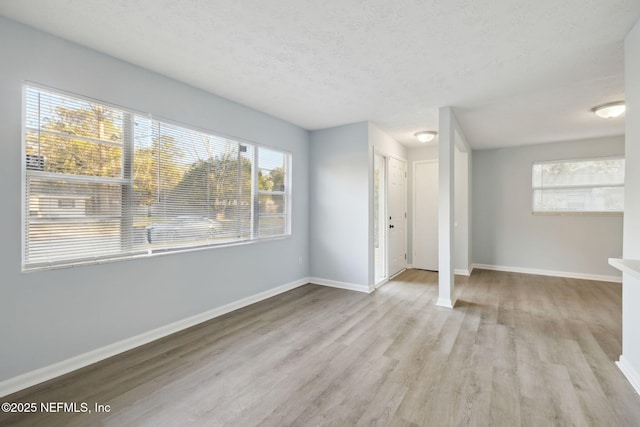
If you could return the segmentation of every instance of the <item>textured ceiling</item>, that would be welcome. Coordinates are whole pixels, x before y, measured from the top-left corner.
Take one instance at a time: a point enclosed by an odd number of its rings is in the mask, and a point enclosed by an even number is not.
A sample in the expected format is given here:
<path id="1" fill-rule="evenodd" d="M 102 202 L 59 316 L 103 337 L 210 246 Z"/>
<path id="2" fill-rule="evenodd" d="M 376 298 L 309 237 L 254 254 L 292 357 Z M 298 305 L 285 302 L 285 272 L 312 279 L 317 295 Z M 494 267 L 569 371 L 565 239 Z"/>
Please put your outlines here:
<path id="1" fill-rule="evenodd" d="M 623 134 L 623 119 L 601 120 L 588 110 L 595 105 L 623 98 L 623 38 L 640 16 L 640 0 L 326 0 L 321 2 L 305 0 L 0 0 L 0 14 L 281 118 L 311 130 L 366 120 L 372 121 L 405 145 L 416 146 L 413 132 L 437 128 L 437 111 L 439 106 L 453 106 L 472 146 L 478 149 Z"/>

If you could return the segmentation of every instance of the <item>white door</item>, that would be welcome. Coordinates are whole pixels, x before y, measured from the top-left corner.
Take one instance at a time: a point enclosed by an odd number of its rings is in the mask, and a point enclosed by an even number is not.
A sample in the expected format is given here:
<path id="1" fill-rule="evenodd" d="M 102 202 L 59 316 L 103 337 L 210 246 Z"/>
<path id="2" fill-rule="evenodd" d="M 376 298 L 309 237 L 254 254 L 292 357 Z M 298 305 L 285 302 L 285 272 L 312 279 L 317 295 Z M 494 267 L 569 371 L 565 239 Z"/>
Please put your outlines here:
<path id="1" fill-rule="evenodd" d="M 413 264 L 415 268 L 437 271 L 438 266 L 438 164 L 435 160 L 427 162 L 415 162 L 414 167 L 414 204 L 413 253 Z"/>
<path id="2" fill-rule="evenodd" d="M 388 232 L 389 278 L 406 268 L 406 210 L 405 206 L 406 188 L 406 165 L 404 161 L 389 157 L 388 162 L 388 206 L 387 210 L 389 219 L 388 224 Z"/>

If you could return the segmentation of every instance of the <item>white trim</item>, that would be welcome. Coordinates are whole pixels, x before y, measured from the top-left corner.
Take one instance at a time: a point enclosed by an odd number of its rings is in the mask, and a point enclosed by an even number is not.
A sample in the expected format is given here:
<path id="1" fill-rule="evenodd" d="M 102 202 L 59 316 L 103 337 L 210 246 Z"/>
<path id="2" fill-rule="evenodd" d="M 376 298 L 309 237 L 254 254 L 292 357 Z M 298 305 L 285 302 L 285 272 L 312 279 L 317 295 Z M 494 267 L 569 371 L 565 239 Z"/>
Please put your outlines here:
<path id="1" fill-rule="evenodd" d="M 474 263 L 472 266 L 472 270 L 475 268 L 489 270 L 508 272 L 549 276 L 571 278 L 599 281 L 621 283 L 623 278 L 619 276 L 600 275 L 570 272 L 525 268 L 520 267 L 502 266 Z"/>
<path id="2" fill-rule="evenodd" d="M 43 271 L 78 267 L 79 266 L 97 265 L 127 261 L 152 257 L 164 256 L 174 254 L 186 253 L 207 250 L 222 248 L 227 248 L 246 245 L 265 243 L 282 240 L 288 240 L 293 237 L 290 235 L 283 235 L 270 237 L 241 240 L 236 240 L 224 243 L 203 245 L 199 246 L 187 246 L 183 248 L 170 249 L 166 250 L 157 250 L 151 254 L 146 251 L 133 253 L 128 255 L 123 255 L 119 257 L 97 258 L 82 260 L 77 260 L 70 263 L 49 265 L 45 265 L 38 267 L 31 267 L 27 269 L 22 268 L 22 273 L 27 274 Z"/>
<path id="3" fill-rule="evenodd" d="M 384 206 L 382 207 L 383 213 L 382 218 L 386 218 L 387 214 L 388 204 L 387 196 L 388 190 L 388 159 L 387 155 L 377 149 L 376 145 L 372 145 L 373 153 L 370 163 L 369 198 L 370 202 L 369 207 L 369 237 L 370 239 L 369 252 L 370 274 L 374 282 L 376 277 L 375 258 L 375 249 L 373 240 L 375 224 L 373 219 L 375 215 L 376 206 L 374 202 L 375 184 L 375 166 L 376 156 L 380 156 L 384 169 L 383 197 L 381 199 Z M 384 271 L 383 280 L 377 285 L 374 284 L 374 290 L 389 280 L 388 272 L 389 268 L 388 245 L 388 221 L 384 220 L 384 246 L 381 251 L 382 255 L 380 260 Z"/>
<path id="4" fill-rule="evenodd" d="M 454 269 L 454 275 L 470 276 L 473 271 L 474 267 L 474 265 L 472 265 L 469 270 L 461 269 Z M 411 264 L 407 264 L 406 268 L 409 269 L 417 269 Z M 424 270 L 427 271 L 432 271 L 434 270 Z M 438 271 L 433 271 L 436 272 L 437 273 Z"/>
<path id="5" fill-rule="evenodd" d="M 640 375 L 638 372 L 629 362 L 623 355 L 621 355 L 618 362 L 615 362 L 618 367 L 622 372 L 626 378 L 638 394 L 640 394 Z"/>
<path id="6" fill-rule="evenodd" d="M 308 278 L 309 283 L 325 286 L 355 291 L 366 293 L 370 293 L 373 291 L 366 285 L 361 285 L 350 283 L 319 278 L 315 277 Z"/>
<path id="7" fill-rule="evenodd" d="M 309 278 L 303 278 L 230 303 L 178 321 L 108 345 L 29 372 L 8 379 L 0 382 L 0 397 L 5 396 L 76 370 L 167 336 L 236 310 L 288 291 L 309 283 Z"/>
<path id="8" fill-rule="evenodd" d="M 436 305 L 441 307 L 453 309 L 455 305 L 456 301 L 456 299 L 452 300 L 443 298 L 438 298 Z"/>
<path id="9" fill-rule="evenodd" d="M 629 259 L 609 258 L 608 263 L 613 267 L 623 272 L 624 273 L 628 274 L 636 279 L 640 280 L 640 260 Z"/>
<path id="10" fill-rule="evenodd" d="M 390 277 L 389 278 L 388 280 L 391 280 L 401 274 L 407 270 L 406 266 L 405 268 L 402 269 L 394 274 Z"/>
<path id="11" fill-rule="evenodd" d="M 412 265 L 414 264 L 406 264 L 405 269 L 414 269 L 416 268 Z"/>
<path id="12" fill-rule="evenodd" d="M 375 284 L 374 288 L 377 289 L 390 281 L 388 280 L 390 279 L 386 278 Z"/>

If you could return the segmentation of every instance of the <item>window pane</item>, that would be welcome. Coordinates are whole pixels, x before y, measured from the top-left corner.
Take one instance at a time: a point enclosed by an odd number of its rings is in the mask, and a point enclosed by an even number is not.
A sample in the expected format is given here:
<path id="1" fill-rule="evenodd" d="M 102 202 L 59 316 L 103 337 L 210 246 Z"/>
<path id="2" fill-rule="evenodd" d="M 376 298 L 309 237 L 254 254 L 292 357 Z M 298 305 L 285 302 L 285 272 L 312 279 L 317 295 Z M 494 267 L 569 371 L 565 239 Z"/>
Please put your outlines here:
<path id="1" fill-rule="evenodd" d="M 259 210 L 260 214 L 283 214 L 286 212 L 285 207 L 285 196 L 277 194 L 260 194 L 259 199 Z"/>
<path id="2" fill-rule="evenodd" d="M 541 164 L 534 164 L 532 170 L 532 185 L 535 187 L 541 187 L 543 183 L 542 177 L 543 165 Z"/>
<path id="3" fill-rule="evenodd" d="M 115 254 L 122 252 L 123 235 L 121 231 L 121 185 L 76 182 L 28 177 L 27 184 L 27 218 L 25 223 L 27 240 L 25 257 L 27 263 L 53 262 L 59 260 L 76 260 Z"/>
<path id="4" fill-rule="evenodd" d="M 534 204 L 534 211 L 567 212 L 573 211 L 596 212 L 616 212 L 623 211 L 624 205 L 624 187 L 597 187 L 595 188 L 559 189 L 550 189 L 534 190 L 533 194 Z"/>
<path id="5" fill-rule="evenodd" d="M 174 243 L 189 243 L 195 241 L 201 241 L 210 239 L 214 237 L 216 232 L 216 228 L 213 221 L 205 217 L 183 215 L 170 219 L 158 219 L 146 228 L 148 242 L 156 244 L 173 242 Z"/>
<path id="6" fill-rule="evenodd" d="M 285 184 L 286 180 L 285 176 L 286 156 L 284 153 L 260 147 L 258 154 L 259 169 L 258 172 L 258 189 L 262 191 L 285 191 Z"/>
<path id="7" fill-rule="evenodd" d="M 29 226 L 29 243 L 26 256 L 28 264 L 49 263 L 57 261 L 74 261 L 121 254 L 120 235 L 120 220 L 77 220 L 61 219 L 48 221 L 36 220 L 32 221 Z"/>
<path id="8" fill-rule="evenodd" d="M 533 212 L 624 212 L 624 181 L 625 163 L 623 158 L 605 158 L 591 160 L 557 161 L 534 164 L 532 168 L 533 202 Z"/>
<path id="9" fill-rule="evenodd" d="M 234 141 L 173 125 L 155 121 L 150 127 L 140 122 L 140 135 L 136 135 L 136 144 L 134 156 L 134 184 L 137 208 L 148 213 L 151 222 L 147 227 L 147 237 L 150 244 L 159 246 L 192 244 L 251 238 L 252 168 L 253 148 Z M 151 138 L 144 137 L 150 130 Z"/>
<path id="10" fill-rule="evenodd" d="M 26 128 L 38 131 L 64 134 L 69 136 L 84 137 L 114 143 L 122 144 L 123 112 L 107 106 L 94 103 L 77 98 L 70 97 L 40 89 L 30 87 L 26 88 Z"/>
<path id="11" fill-rule="evenodd" d="M 100 216 L 121 216 L 121 207 L 122 187 L 118 184 L 108 184 L 88 182 L 68 182 L 61 179 L 44 178 L 29 176 L 27 180 L 27 188 L 29 212 L 29 217 L 48 218 Z M 73 204 L 73 208 L 67 208 Z"/>
<path id="12" fill-rule="evenodd" d="M 259 151 L 258 160 L 261 169 L 270 170 L 280 169 L 284 169 L 286 156 L 285 153 L 273 150 L 267 148 L 261 147 Z"/>
<path id="13" fill-rule="evenodd" d="M 261 238 L 275 236 L 284 235 L 286 232 L 286 218 L 283 216 L 261 216 L 259 219 L 259 234 Z"/>
<path id="14" fill-rule="evenodd" d="M 259 193 L 258 200 L 259 214 L 258 223 L 259 237 L 264 237 L 284 235 L 288 232 L 287 219 L 286 215 L 288 207 L 286 205 L 287 196 L 283 193 L 287 190 L 287 170 L 288 154 L 260 147 L 258 150 L 258 187 Z"/>
<path id="15" fill-rule="evenodd" d="M 600 160 L 557 162 L 534 165 L 534 185 L 546 187 L 579 186 L 582 185 L 612 185 L 624 183 L 624 159 L 604 159 Z M 536 175 L 541 176 L 536 180 Z M 535 169 L 539 169 L 538 174 Z"/>
<path id="16" fill-rule="evenodd" d="M 28 130 L 26 136 L 27 140 L 26 147 L 26 156 L 40 156 L 40 162 L 42 166 L 37 169 L 47 172 L 64 174 L 120 178 L 122 174 L 122 147 L 103 144 L 75 138 L 71 138 L 55 135 L 41 135 L 38 141 L 35 131 Z"/>
<path id="17" fill-rule="evenodd" d="M 29 169 L 53 173 L 121 178 L 122 173 L 122 145 L 123 113 L 110 107 L 89 102 L 34 88 L 28 87 L 26 91 L 26 104 L 25 143 L 27 159 Z"/>

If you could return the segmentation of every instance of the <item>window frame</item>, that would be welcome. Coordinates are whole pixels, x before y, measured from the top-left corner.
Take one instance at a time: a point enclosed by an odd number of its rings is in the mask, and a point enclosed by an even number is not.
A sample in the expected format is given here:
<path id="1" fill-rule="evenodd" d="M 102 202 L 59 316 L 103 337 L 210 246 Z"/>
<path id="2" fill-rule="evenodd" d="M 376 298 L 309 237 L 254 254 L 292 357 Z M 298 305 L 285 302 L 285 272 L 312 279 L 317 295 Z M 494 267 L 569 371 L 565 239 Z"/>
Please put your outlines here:
<path id="1" fill-rule="evenodd" d="M 612 210 L 608 211 L 604 210 L 596 211 L 598 210 L 535 210 L 535 194 L 536 190 L 563 189 L 579 189 L 608 188 L 615 187 L 624 189 L 625 184 L 604 184 L 582 185 L 571 185 L 550 187 L 546 186 L 536 186 L 534 183 L 533 172 L 535 165 L 550 165 L 555 164 L 613 160 L 625 160 L 625 155 L 615 155 L 611 156 L 605 156 L 582 158 L 561 159 L 532 161 L 529 175 L 531 186 L 531 213 L 534 215 L 570 215 L 577 216 L 584 215 L 607 216 L 622 216 L 625 210 Z"/>
<path id="2" fill-rule="evenodd" d="M 152 114 L 138 111 L 105 101 L 25 80 L 22 85 L 21 161 L 21 269 L 23 273 L 72 267 L 82 265 L 100 264 L 154 256 L 244 245 L 270 241 L 288 239 L 292 237 L 292 173 L 293 155 L 289 150 L 258 143 Z M 135 217 L 132 212 L 134 197 L 134 182 L 133 167 L 135 155 L 135 138 L 133 130 L 125 130 L 127 126 L 133 126 L 135 116 L 143 117 L 152 121 L 229 140 L 241 145 L 247 145 L 253 148 L 251 182 L 252 192 L 250 238 L 219 241 L 197 241 L 192 244 L 175 244 L 152 248 L 147 241 L 144 249 L 135 249 L 130 241 L 128 246 L 121 242 L 120 252 L 112 255 L 89 254 L 85 257 L 68 258 L 63 260 L 28 262 L 28 247 L 29 243 L 27 229 L 30 214 L 29 187 L 29 176 L 61 180 L 67 182 L 96 183 L 119 185 L 122 190 L 119 219 L 121 240 L 127 235 L 131 235 L 132 231 L 125 231 L 127 225 L 131 227 Z M 37 167 L 44 163 L 44 156 L 36 160 L 27 154 L 27 134 L 34 129 L 27 126 L 28 89 L 49 92 L 62 97 L 74 99 L 114 109 L 123 114 L 122 144 L 112 144 L 121 146 L 122 163 L 119 177 L 108 177 L 59 173 L 34 169 L 34 161 L 38 162 Z M 258 227 L 260 215 L 258 204 L 260 192 L 258 188 L 258 155 L 260 148 L 283 154 L 285 161 L 284 183 L 285 191 L 277 194 L 284 194 L 285 210 L 281 215 L 285 217 L 284 234 L 260 237 Z M 91 137 L 77 136 L 82 140 L 91 140 Z M 106 142 L 95 140 L 96 144 Z"/>
<path id="3" fill-rule="evenodd" d="M 274 218 L 281 217 L 285 218 L 285 235 L 291 235 L 290 211 L 291 207 L 291 169 L 292 159 L 291 155 L 283 151 L 264 147 L 270 150 L 280 152 L 284 154 L 284 168 L 283 173 L 285 178 L 284 183 L 285 191 L 271 191 L 259 189 L 259 172 L 261 171 L 259 161 L 259 149 L 254 152 L 256 166 L 253 171 L 254 178 L 252 183 L 255 196 L 254 201 L 254 212 L 257 218 L 254 221 L 252 217 L 254 228 L 254 234 L 260 236 L 261 232 L 260 227 L 260 219 L 270 217 Z M 274 195 L 278 196 L 282 195 L 285 205 L 284 213 L 261 213 L 259 206 L 260 195 Z M 271 236 L 262 237 L 263 240 Z"/>

